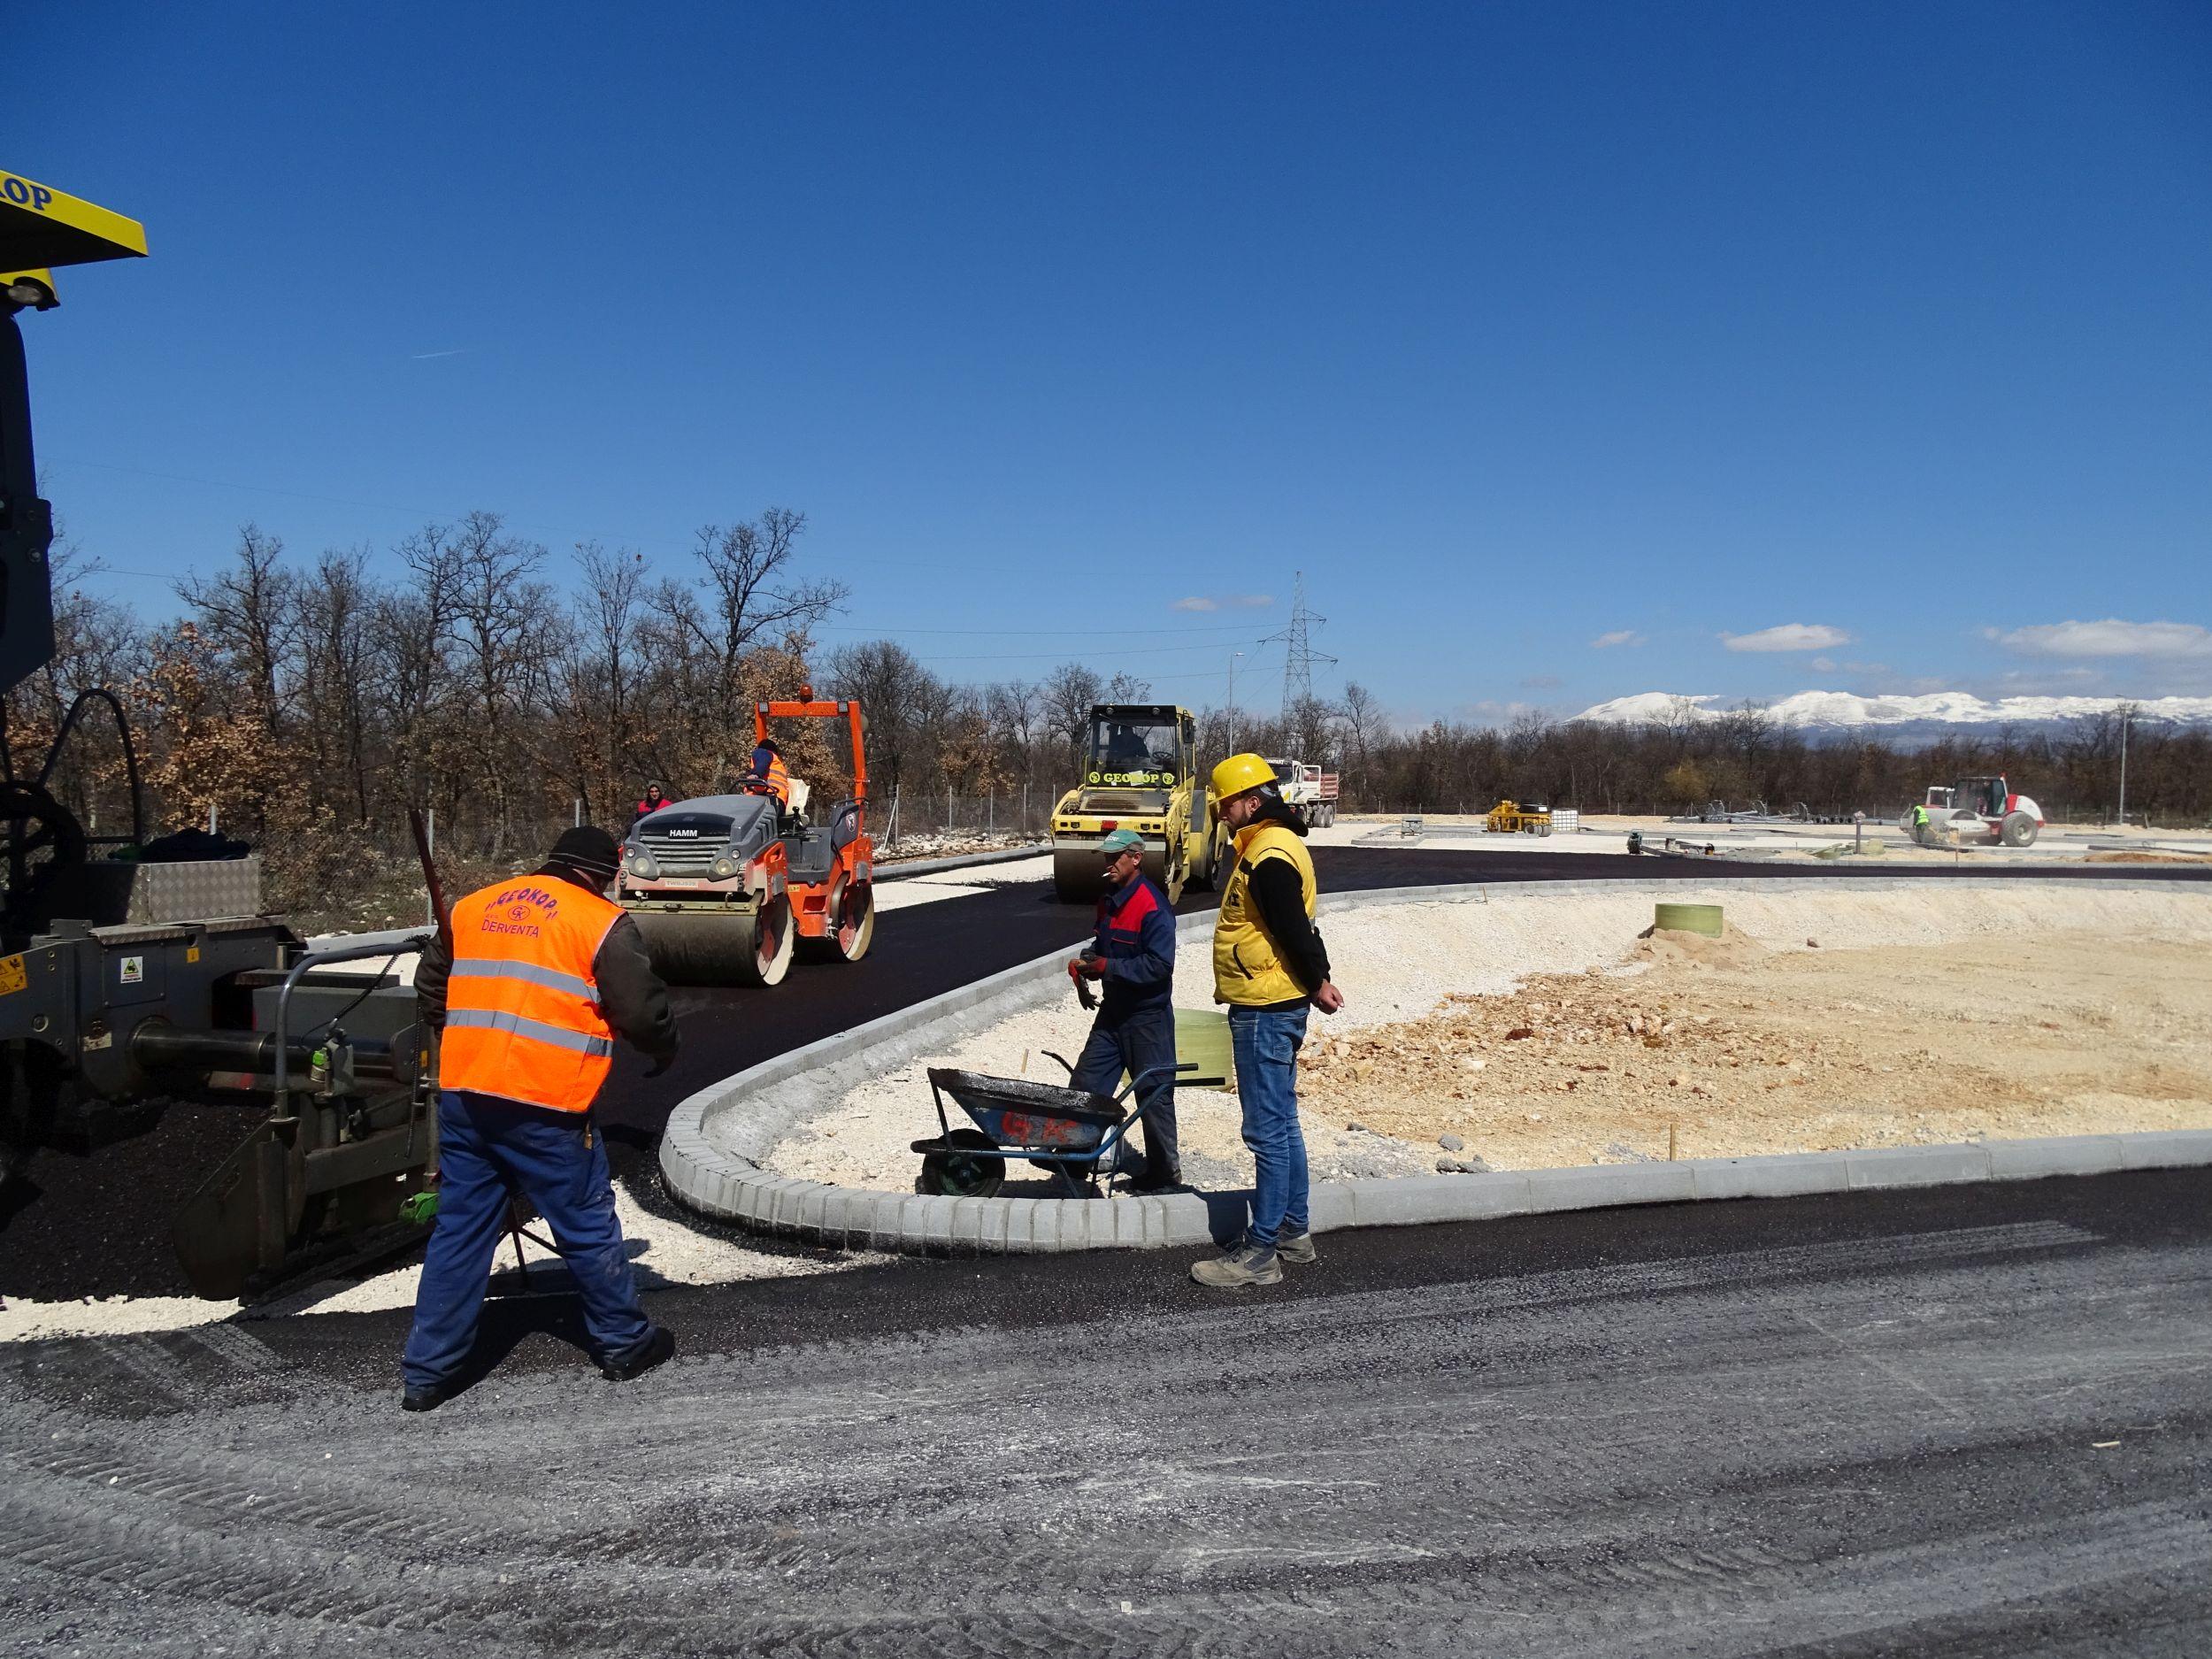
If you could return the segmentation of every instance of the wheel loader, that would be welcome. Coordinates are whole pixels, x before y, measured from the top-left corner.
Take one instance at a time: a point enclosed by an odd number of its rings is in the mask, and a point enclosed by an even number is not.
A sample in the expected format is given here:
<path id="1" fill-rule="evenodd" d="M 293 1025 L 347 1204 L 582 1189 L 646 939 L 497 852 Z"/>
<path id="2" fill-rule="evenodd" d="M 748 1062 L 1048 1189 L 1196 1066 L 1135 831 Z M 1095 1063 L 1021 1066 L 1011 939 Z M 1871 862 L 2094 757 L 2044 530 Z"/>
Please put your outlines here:
<path id="1" fill-rule="evenodd" d="M 1225 851 L 1225 833 L 1197 759 L 1194 715 L 1177 705 L 1098 704 L 1091 711 L 1081 781 L 1061 798 L 1054 810 L 1050 839 L 1056 893 L 1064 902 L 1092 902 L 1102 895 L 1104 867 L 1098 844 L 1117 827 L 1133 830 L 1145 839 L 1142 872 L 1161 886 L 1171 903 L 1179 901 L 1186 886 L 1210 887 Z"/>

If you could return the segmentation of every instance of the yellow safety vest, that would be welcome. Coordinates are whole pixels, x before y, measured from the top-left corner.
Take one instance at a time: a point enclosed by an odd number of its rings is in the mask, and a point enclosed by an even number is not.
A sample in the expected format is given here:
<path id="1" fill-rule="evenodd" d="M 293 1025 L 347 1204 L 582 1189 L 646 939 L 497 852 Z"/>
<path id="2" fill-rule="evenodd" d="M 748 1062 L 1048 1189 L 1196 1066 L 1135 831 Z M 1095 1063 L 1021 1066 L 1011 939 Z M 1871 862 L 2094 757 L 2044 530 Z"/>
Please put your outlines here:
<path id="1" fill-rule="evenodd" d="M 1267 1006 L 1303 999 L 1310 993 L 1286 969 L 1251 903 L 1248 872 L 1261 861 L 1277 858 L 1287 860 L 1298 872 L 1307 916 L 1315 916 L 1318 888 L 1311 859 L 1302 838 L 1284 825 L 1269 822 L 1246 827 L 1235 835 L 1237 859 L 1223 894 L 1213 945 L 1216 1002 L 1247 1006 Z"/>

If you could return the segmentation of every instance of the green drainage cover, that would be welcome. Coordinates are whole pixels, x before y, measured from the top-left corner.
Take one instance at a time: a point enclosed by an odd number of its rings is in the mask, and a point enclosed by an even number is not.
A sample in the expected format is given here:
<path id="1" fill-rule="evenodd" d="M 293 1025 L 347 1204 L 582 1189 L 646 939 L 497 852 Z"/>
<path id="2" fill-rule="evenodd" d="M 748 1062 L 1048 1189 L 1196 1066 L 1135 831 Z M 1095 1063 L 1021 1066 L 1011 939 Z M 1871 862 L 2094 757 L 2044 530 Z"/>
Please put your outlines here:
<path id="1" fill-rule="evenodd" d="M 1655 907 L 1655 930 L 1680 931 L 1717 938 L 1723 935 L 1723 907 L 1717 904 L 1659 902 Z"/>

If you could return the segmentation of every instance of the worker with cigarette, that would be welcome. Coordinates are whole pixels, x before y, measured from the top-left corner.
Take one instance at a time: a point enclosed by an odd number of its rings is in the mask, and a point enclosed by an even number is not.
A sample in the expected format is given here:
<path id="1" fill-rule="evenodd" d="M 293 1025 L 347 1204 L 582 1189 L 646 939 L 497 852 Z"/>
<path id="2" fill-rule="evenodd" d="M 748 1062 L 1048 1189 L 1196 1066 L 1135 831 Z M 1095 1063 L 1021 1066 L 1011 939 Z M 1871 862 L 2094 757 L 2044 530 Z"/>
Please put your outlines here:
<path id="1" fill-rule="evenodd" d="M 1071 1087 L 1104 1094 L 1114 1094 L 1125 1071 L 1136 1081 L 1145 1149 L 1141 1163 L 1119 1147 L 1113 1172 L 1130 1174 L 1137 1193 L 1157 1193 L 1181 1185 L 1175 1113 L 1175 1025 L 1171 999 L 1176 941 L 1175 919 L 1165 893 L 1142 872 L 1143 838 L 1122 827 L 1110 832 L 1101 842 L 1106 891 L 1098 902 L 1094 939 L 1068 966 L 1079 988 L 1093 981 L 1102 988 L 1101 1005 L 1071 1079 Z"/>

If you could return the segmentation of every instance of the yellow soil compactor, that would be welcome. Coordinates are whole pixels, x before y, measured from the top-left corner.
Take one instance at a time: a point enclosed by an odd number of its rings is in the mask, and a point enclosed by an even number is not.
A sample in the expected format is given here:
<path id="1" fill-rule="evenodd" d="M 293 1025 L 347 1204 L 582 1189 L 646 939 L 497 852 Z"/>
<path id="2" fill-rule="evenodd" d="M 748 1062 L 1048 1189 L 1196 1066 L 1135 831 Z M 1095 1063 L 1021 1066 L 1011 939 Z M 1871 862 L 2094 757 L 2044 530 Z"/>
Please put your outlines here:
<path id="1" fill-rule="evenodd" d="M 1198 763 L 1194 715 L 1177 705 L 1101 704 L 1093 707 L 1082 781 L 1061 798 L 1055 808 L 1050 835 L 1056 892 L 1063 901 L 1092 902 L 1102 894 L 1104 868 L 1098 844 L 1117 827 L 1133 830 L 1145 839 L 1142 871 L 1164 888 L 1171 903 L 1179 901 L 1186 885 L 1210 887 L 1225 850 L 1225 833 Z"/>

